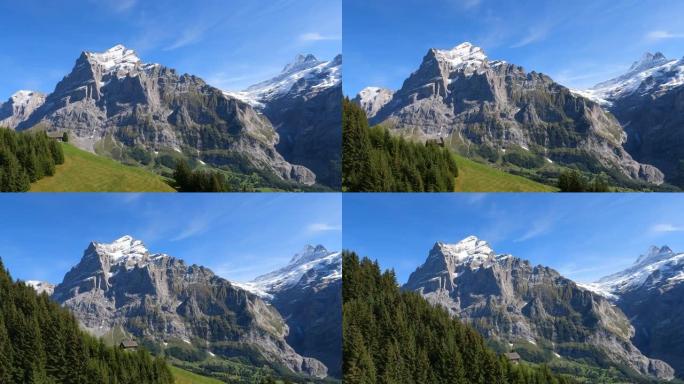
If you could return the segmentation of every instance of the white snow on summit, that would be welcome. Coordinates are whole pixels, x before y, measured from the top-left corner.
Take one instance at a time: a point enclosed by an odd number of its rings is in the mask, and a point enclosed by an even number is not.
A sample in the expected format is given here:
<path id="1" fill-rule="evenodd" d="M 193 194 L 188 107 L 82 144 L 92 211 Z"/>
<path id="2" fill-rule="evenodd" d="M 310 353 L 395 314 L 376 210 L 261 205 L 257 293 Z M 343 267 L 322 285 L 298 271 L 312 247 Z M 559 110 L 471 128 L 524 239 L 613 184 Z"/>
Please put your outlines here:
<path id="1" fill-rule="evenodd" d="M 355 100 L 361 107 L 365 111 L 368 118 L 373 118 L 381 108 L 391 101 L 394 93 L 390 89 L 375 87 L 367 87 L 359 92 Z"/>
<path id="2" fill-rule="evenodd" d="M 102 67 L 107 72 L 119 71 L 120 70 L 129 71 L 136 67 L 135 66 L 141 62 L 140 58 L 136 54 L 134 50 L 126 48 L 125 46 L 119 44 L 101 53 L 91 52 L 86 52 L 85 54 L 89 61 Z"/>
<path id="3" fill-rule="evenodd" d="M 277 76 L 273 78 L 251 86 L 244 90 L 236 92 L 230 91 L 223 91 L 228 96 L 233 97 L 243 101 L 257 108 L 263 108 L 265 103 L 278 97 L 287 94 L 292 89 L 294 85 L 303 80 L 312 82 L 311 89 L 315 92 L 339 85 L 341 82 L 341 56 L 336 57 L 333 61 L 319 61 L 314 55 L 298 55 L 293 62 L 285 66 L 281 73 Z"/>
<path id="4" fill-rule="evenodd" d="M 438 59 L 449 64 L 454 68 L 480 67 L 488 60 L 482 48 L 475 46 L 469 42 L 465 42 L 458 45 L 450 50 L 444 50 L 434 49 L 435 55 Z"/>
<path id="5" fill-rule="evenodd" d="M 441 253 L 440 257 L 444 257 L 449 263 L 453 263 L 455 265 L 466 263 L 471 263 L 480 264 L 497 256 L 496 254 L 486 241 L 480 239 L 475 236 L 469 236 L 455 244 L 450 244 L 439 242 L 435 245 Z M 508 255 L 499 255 L 503 258 Z"/>
<path id="6" fill-rule="evenodd" d="M 303 277 L 308 276 L 314 276 L 317 281 L 326 282 L 341 279 L 342 275 L 342 267 L 341 252 L 331 252 L 321 245 L 315 246 L 307 245 L 303 250 L 296 254 L 286 266 L 275 271 L 262 275 L 247 283 L 231 283 L 239 287 L 249 291 L 262 297 L 270 298 L 273 293 L 287 289 L 303 281 Z"/>

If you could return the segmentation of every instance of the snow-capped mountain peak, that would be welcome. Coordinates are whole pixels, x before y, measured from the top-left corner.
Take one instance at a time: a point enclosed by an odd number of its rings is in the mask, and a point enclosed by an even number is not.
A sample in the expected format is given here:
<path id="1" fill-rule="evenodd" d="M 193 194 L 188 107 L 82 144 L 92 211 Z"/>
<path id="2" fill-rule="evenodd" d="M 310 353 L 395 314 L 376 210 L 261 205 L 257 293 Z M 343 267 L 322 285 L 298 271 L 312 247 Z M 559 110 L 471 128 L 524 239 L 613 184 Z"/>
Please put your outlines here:
<path id="1" fill-rule="evenodd" d="M 360 91 L 354 100 L 365 111 L 368 118 L 374 117 L 380 110 L 384 106 L 391 101 L 394 93 L 393 91 L 385 88 L 373 87 L 367 87 Z"/>
<path id="2" fill-rule="evenodd" d="M 36 92 L 28 90 L 19 90 L 11 96 L 12 102 L 16 105 L 25 105 L 29 104 L 32 98 L 36 96 L 43 96 Z"/>
<path id="3" fill-rule="evenodd" d="M 84 53 L 88 61 L 101 67 L 106 72 L 121 71 L 129 71 L 136 67 L 141 61 L 134 50 L 126 48 L 125 46 L 119 44 L 103 52 L 86 52 Z"/>
<path id="4" fill-rule="evenodd" d="M 431 253 L 431 257 L 442 257 L 448 262 L 446 263 L 456 265 L 467 262 L 480 261 L 480 262 L 488 260 L 495 256 L 494 251 L 486 241 L 482 240 L 475 236 L 469 236 L 454 244 L 449 244 L 440 242 L 436 243 Z"/>
<path id="5" fill-rule="evenodd" d="M 286 65 L 281 73 L 273 78 L 253 85 L 242 91 L 235 92 L 223 91 L 227 96 L 236 98 L 251 105 L 256 108 L 261 109 L 270 102 L 295 91 L 305 97 L 337 85 L 341 84 L 341 55 L 330 61 L 321 61 L 311 54 L 305 55 L 299 54 L 292 63 Z"/>
<path id="6" fill-rule="evenodd" d="M 640 71 L 652 68 L 665 63 L 669 60 L 660 52 L 656 52 L 655 54 L 648 52 L 642 56 L 640 60 L 634 62 L 631 66 L 629 71 Z"/>
<path id="7" fill-rule="evenodd" d="M 272 272 L 259 276 L 247 283 L 233 283 L 237 286 L 263 297 L 270 297 L 275 293 L 292 287 L 298 284 L 306 284 L 312 281 L 323 284 L 341 279 L 342 275 L 342 265 L 341 252 L 331 252 L 321 245 L 315 246 L 307 245 L 303 250 L 295 254 L 288 265 Z"/>
<path id="8" fill-rule="evenodd" d="M 621 294 L 634 289 L 644 287 L 649 289 L 677 283 L 684 282 L 684 253 L 675 253 L 667 246 L 658 247 L 652 246 L 647 253 L 641 255 L 633 265 L 624 270 L 602 278 L 598 282 L 587 284 L 582 284 L 582 286 L 606 297 L 613 298 Z"/>
<path id="9" fill-rule="evenodd" d="M 684 84 L 684 59 L 679 60 L 666 58 L 661 52 L 644 54 L 640 60 L 634 62 L 627 72 L 615 78 L 600 83 L 589 89 L 573 91 L 577 94 L 591 99 L 603 105 L 610 106 L 615 100 L 635 94 L 647 94 L 651 92 L 670 89 Z"/>
<path id="10" fill-rule="evenodd" d="M 444 50 L 434 49 L 432 50 L 437 60 L 447 63 L 454 69 L 471 68 L 481 67 L 487 61 L 487 57 L 483 50 L 483 49 L 468 42 L 464 42 L 449 50 Z"/>
<path id="11" fill-rule="evenodd" d="M 288 63 L 283 69 L 281 73 L 289 73 L 300 70 L 313 67 L 319 64 L 321 62 L 312 54 L 298 54 L 292 63 Z"/>
<path id="12" fill-rule="evenodd" d="M 142 260 L 145 256 L 149 255 L 149 251 L 145 246 L 142 241 L 135 239 L 128 235 L 126 235 L 110 243 L 101 243 L 95 242 L 93 243 L 98 253 L 108 255 L 111 261 L 116 262 L 127 259 L 132 260 Z"/>

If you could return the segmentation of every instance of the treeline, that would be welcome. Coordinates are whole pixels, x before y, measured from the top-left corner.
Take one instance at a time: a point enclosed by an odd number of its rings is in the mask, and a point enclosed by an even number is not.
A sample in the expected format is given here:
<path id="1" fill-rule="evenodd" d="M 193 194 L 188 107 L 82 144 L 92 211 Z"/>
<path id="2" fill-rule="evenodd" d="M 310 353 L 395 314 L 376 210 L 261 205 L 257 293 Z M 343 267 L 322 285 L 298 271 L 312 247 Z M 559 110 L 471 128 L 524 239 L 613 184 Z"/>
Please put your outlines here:
<path id="1" fill-rule="evenodd" d="M 58 142 L 49 138 L 45 132 L 32 133 L 24 132 L 20 133 L 0 127 L 0 192 L 21 192 L 29 190 L 30 184 L 46 176 L 54 175 L 56 165 L 64 162 L 64 153 Z"/>
<path id="2" fill-rule="evenodd" d="M 416 143 L 391 135 L 387 129 L 380 127 L 369 128 L 365 113 L 360 107 L 345 98 L 343 102 L 343 187 L 344 191 L 362 192 L 367 191 L 412 192 L 426 191 L 430 192 L 453 191 L 458 172 L 455 160 L 450 151 L 435 144 Z"/>
<path id="3" fill-rule="evenodd" d="M 599 176 L 590 181 L 583 176 L 576 170 L 569 171 L 564 171 L 559 175 L 558 186 L 561 192 L 609 192 L 610 190 L 607 183 Z"/>
<path id="4" fill-rule="evenodd" d="M 408 384 L 437 383 L 460 384 L 559 384 L 572 383 L 569 379 L 553 375 L 547 366 L 533 367 L 525 364 L 515 365 L 486 347 L 484 339 L 472 328 L 450 317 L 445 310 L 433 307 L 417 293 L 400 291 L 393 271 L 381 272 L 377 263 L 365 258 L 361 262 L 355 253 L 344 251 L 343 256 L 343 356 L 344 380 L 346 384 Z"/>
<path id="5" fill-rule="evenodd" d="M 109 384 L 172 384 L 174 380 L 164 360 L 154 358 L 148 353 L 142 350 L 131 352 L 105 346 L 102 341 L 85 334 L 72 314 L 55 303 L 45 294 L 37 295 L 34 289 L 19 282 L 13 282 L 0 260 L 0 384 L 16 383 L 29 384 L 92 384 L 96 383 Z"/>
<path id="6" fill-rule="evenodd" d="M 173 175 L 178 191 L 183 192 L 230 192 L 231 188 L 227 182 L 224 175 L 216 171 L 212 171 L 192 170 L 186 161 L 182 159 L 177 161 L 175 170 Z"/>

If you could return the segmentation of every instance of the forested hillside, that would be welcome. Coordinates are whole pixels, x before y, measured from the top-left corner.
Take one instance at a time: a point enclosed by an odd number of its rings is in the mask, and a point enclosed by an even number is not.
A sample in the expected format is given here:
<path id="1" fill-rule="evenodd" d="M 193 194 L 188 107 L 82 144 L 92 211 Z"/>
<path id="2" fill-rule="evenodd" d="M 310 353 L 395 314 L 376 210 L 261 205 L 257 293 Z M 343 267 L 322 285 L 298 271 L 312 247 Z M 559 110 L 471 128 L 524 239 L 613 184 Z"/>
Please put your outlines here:
<path id="1" fill-rule="evenodd" d="M 50 384 L 55 383 L 82 384 L 105 383 L 130 384 L 170 384 L 174 382 L 171 373 L 164 360 L 155 358 L 143 350 L 131 352 L 105 346 L 102 341 L 89 336 L 81 331 L 77 322 L 70 312 L 60 307 L 45 294 L 37 295 L 34 289 L 19 282 L 13 282 L 0 260 L 0 383 Z"/>
<path id="2" fill-rule="evenodd" d="M 486 347 L 484 339 L 472 328 L 450 317 L 446 311 L 434 307 L 417 294 L 410 292 L 400 292 L 393 271 L 381 273 L 379 265 L 366 258 L 360 260 L 354 252 L 343 252 L 343 357 L 344 380 L 346 384 L 405 383 L 521 384 L 534 383 L 561 384 L 573 382 L 566 378 L 556 376 L 545 366 L 535 367 L 523 364 L 515 365 Z"/>
<path id="3" fill-rule="evenodd" d="M 18 133 L 8 129 L 0 128 L 0 192 L 17 192 L 28 191 L 30 184 L 46 176 L 54 175 L 56 165 L 64 163 L 64 155 L 61 147 L 58 142 L 49 138 L 44 132 L 34 133 Z"/>
<path id="4" fill-rule="evenodd" d="M 458 170 L 452 153 L 447 149 L 431 143 L 414 143 L 397 136 L 392 136 L 387 129 L 379 126 L 370 128 L 364 111 L 357 105 L 345 98 L 343 108 L 343 190 L 360 192 L 367 191 L 382 191 L 405 192 L 426 191 L 430 192 L 453 191 Z"/>

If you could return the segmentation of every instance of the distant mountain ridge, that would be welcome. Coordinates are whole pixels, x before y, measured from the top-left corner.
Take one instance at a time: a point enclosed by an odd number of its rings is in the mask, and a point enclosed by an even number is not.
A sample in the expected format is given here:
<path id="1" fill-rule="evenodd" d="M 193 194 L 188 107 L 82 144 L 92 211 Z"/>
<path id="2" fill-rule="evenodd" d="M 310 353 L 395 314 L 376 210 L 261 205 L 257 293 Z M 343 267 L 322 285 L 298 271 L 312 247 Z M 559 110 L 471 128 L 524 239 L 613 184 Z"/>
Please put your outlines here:
<path id="1" fill-rule="evenodd" d="M 625 147 L 636 160 L 652 164 L 664 172 L 668 182 L 683 187 L 684 183 L 684 132 L 681 128 L 684 124 L 684 105 L 681 101 L 684 96 L 684 59 L 669 59 L 660 52 L 652 53 L 648 52 L 639 60 L 634 62 L 627 72 L 615 78 L 600 83 L 589 89 L 576 92 L 598 101 L 619 120 L 628 136 Z"/>
<path id="2" fill-rule="evenodd" d="M 305 165 L 316 174 L 318 181 L 339 190 L 341 183 L 341 144 L 342 56 L 340 55 L 329 61 L 318 60 L 314 55 L 297 55 L 293 62 L 285 66 L 281 73 L 273 78 L 251 86 L 245 90 L 237 92 L 224 92 L 228 96 L 237 98 L 251 105 L 269 118 L 281 139 L 276 148 L 288 162 Z"/>
<path id="3" fill-rule="evenodd" d="M 54 91 L 43 99 L 37 95 L 25 107 L 17 108 L 14 101 L 0 106 L 2 120 L 11 128 L 19 130 L 34 129 L 69 133 L 71 141 L 80 148 L 121 159 L 136 159 L 135 150 L 141 150 L 172 158 L 180 156 L 199 160 L 216 167 L 224 166 L 241 173 L 264 172 L 283 180 L 309 185 L 315 184 L 315 175 L 306 167 L 289 163 L 274 149 L 280 140 L 270 121 L 247 104 L 205 83 L 202 79 L 189 74 L 178 75 L 176 71 L 159 64 L 145 64 L 134 51 L 121 45 L 117 45 L 103 52 L 83 52 L 77 60 L 72 71 L 57 84 Z"/>
<path id="4" fill-rule="evenodd" d="M 614 117 L 604 111 L 598 103 L 572 92 L 542 73 L 526 72 L 522 67 L 499 60 L 489 60 L 481 48 L 465 42 L 449 50 L 429 49 L 418 69 L 411 74 L 398 91 L 366 89 L 354 99 L 369 113 L 371 124 L 382 124 L 396 133 L 418 140 L 443 139 L 447 144 L 460 150 L 495 162 L 507 158 L 519 167 L 532 170 L 557 165 L 575 167 L 594 174 L 605 173 L 619 183 L 621 179 L 658 185 L 663 182 L 663 173 L 653 166 L 636 162 L 624 148 L 627 135 Z M 514 151 L 516 157 L 528 158 L 524 162 L 511 157 Z"/>
<path id="5" fill-rule="evenodd" d="M 606 297 L 619 306 L 630 319 L 635 329 L 634 342 L 644 353 L 667 362 L 675 369 L 678 377 L 684 378 L 684 253 L 675 252 L 667 246 L 658 247 L 654 246 L 636 260 L 634 264 L 624 270 L 599 279 L 597 282 L 582 285 Z"/>
<path id="6" fill-rule="evenodd" d="M 591 362 L 597 366 L 614 366 L 627 367 L 622 372 L 625 378 L 641 375 L 660 380 L 671 380 L 674 375 L 673 369 L 665 362 L 644 356 L 630 341 L 635 331 L 627 317 L 604 297 L 582 287 L 550 268 L 542 266 L 532 266 L 529 262 L 507 254 L 496 254 L 486 241 L 470 236 L 455 244 L 436 243 L 424 263 L 413 272 L 402 289 L 418 292 L 432 304 L 446 309 L 454 316 L 474 326 L 487 338 L 499 343 L 507 349 L 518 351 L 525 358 L 540 362 L 548 362 L 557 359 Z M 530 353 L 529 349 L 541 352 Z"/>
<path id="7" fill-rule="evenodd" d="M 293 256 L 287 266 L 258 277 L 250 282 L 238 285 L 259 295 L 274 305 L 283 316 L 290 329 L 287 340 L 299 353 L 319 359 L 326 365 L 331 376 L 342 378 L 342 314 L 341 310 L 342 300 L 342 257 L 340 252 L 330 251 L 321 245 L 307 245 L 303 250 Z"/>

